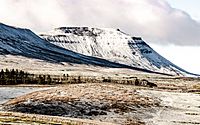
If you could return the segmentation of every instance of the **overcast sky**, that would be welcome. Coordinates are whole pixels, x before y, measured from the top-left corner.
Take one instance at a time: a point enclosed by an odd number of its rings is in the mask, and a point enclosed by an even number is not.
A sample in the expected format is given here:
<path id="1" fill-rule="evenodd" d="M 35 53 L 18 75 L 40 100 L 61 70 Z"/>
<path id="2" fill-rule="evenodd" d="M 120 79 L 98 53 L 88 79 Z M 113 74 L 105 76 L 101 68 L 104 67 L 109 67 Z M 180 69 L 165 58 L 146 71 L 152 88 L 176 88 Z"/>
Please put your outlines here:
<path id="1" fill-rule="evenodd" d="M 200 12 L 198 5 L 200 5 L 200 1 L 196 0 L 179 0 L 0 0 L 0 22 L 11 25 L 29 28 L 37 33 L 49 31 L 56 27 L 65 26 L 82 26 L 101 27 L 118 28 L 132 35 L 141 36 L 156 50 L 169 60 L 181 67 L 191 72 L 198 73 L 200 74 L 200 66 L 199 68 L 200 61 L 198 58 L 198 53 L 200 53 L 200 15 L 197 13 Z"/>
<path id="2" fill-rule="evenodd" d="M 200 0 L 167 0 L 170 4 L 172 7 L 186 11 L 193 19 L 200 21 L 200 15 L 199 10 Z"/>

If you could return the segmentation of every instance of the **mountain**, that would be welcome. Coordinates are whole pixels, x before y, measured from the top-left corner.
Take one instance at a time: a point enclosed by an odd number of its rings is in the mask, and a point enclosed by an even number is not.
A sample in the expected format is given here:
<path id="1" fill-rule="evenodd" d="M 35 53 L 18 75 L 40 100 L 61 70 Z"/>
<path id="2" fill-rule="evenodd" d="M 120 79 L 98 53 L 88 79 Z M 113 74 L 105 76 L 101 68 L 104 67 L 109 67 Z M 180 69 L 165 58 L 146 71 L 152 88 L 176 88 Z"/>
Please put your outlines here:
<path id="1" fill-rule="evenodd" d="M 22 63 L 22 59 L 32 62 L 40 60 L 44 62 L 55 64 L 62 64 L 66 63 L 71 65 L 72 64 L 82 64 L 90 66 L 96 66 L 116 68 L 127 68 L 135 70 L 144 72 L 161 74 L 180 75 L 185 75 L 189 73 L 175 65 L 161 56 L 157 53 L 140 38 L 130 36 L 117 29 L 106 29 L 83 27 L 61 27 L 40 36 L 37 35 L 28 29 L 24 29 L 10 26 L 0 23 L 0 49 L 1 69 L 5 64 L 10 66 L 14 68 L 15 64 Z M 26 67 L 34 68 L 30 65 L 26 62 Z M 17 66 L 23 67 L 23 64 Z M 47 64 L 41 63 L 45 66 Z M 20 59 L 20 62 L 16 61 Z"/>
<path id="2" fill-rule="evenodd" d="M 55 30 L 39 35 L 43 38 L 53 44 L 75 52 L 89 56 L 105 59 L 109 61 L 126 65 L 152 71 L 157 72 L 176 75 L 185 75 L 190 73 L 175 65 L 160 55 L 155 51 L 146 43 L 144 42 L 142 38 L 138 37 L 133 37 L 123 32 L 118 29 L 102 28 L 80 27 L 62 27 L 54 29 Z"/>
<path id="3" fill-rule="evenodd" d="M 45 40 L 42 39 L 30 30 L 28 29 L 23 29 L 10 26 L 0 23 L 0 55 L 10 55 L 21 56 L 36 59 L 42 60 L 53 63 L 60 63 L 64 62 L 71 63 L 80 64 L 95 65 L 109 67 L 118 67 L 116 68 L 126 67 L 126 66 L 116 63 L 108 61 L 104 59 L 98 59 L 100 58 L 86 56 L 63 48 L 50 43 Z"/>
<path id="4" fill-rule="evenodd" d="M 1 68 L 10 67 L 8 68 L 23 67 L 30 67 L 27 69 L 37 69 L 37 67 L 40 67 L 45 66 L 50 64 L 48 63 L 59 64 L 67 63 L 70 64 L 80 64 L 96 66 L 108 67 L 115 68 L 127 68 L 136 70 L 140 71 L 153 73 L 153 71 L 142 69 L 137 67 L 133 67 L 126 65 L 110 61 L 100 58 L 85 55 L 75 52 L 72 51 L 53 44 L 41 38 L 30 30 L 28 29 L 24 29 L 10 26 L 0 23 L 0 58 L 1 62 L 0 64 Z M 34 66 L 37 64 L 43 65 L 41 66 L 33 67 L 33 64 Z M 39 63 L 42 61 L 43 63 Z M 159 73 L 157 74 L 161 74 L 163 73 Z M 29 61 L 27 62 L 24 61 Z M 56 67 L 51 67 L 54 68 Z"/>

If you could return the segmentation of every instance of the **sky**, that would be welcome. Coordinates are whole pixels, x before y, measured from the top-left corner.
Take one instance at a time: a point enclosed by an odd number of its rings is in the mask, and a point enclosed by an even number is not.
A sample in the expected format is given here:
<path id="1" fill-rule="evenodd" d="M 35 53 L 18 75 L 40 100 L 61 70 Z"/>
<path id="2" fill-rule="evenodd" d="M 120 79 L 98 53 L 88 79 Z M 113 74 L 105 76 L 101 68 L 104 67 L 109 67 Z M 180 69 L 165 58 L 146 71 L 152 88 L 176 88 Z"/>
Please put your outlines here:
<path id="1" fill-rule="evenodd" d="M 159 53 L 180 67 L 190 72 L 200 74 L 200 59 L 198 59 L 198 53 L 200 53 L 200 14 L 197 12 L 200 12 L 198 5 L 200 5 L 200 1 L 196 0 L 125 0 L 0 0 L 0 22 L 10 25 L 32 29 L 36 33 L 46 32 L 54 28 L 64 26 L 88 26 L 95 27 L 114 28 L 118 28 L 127 33 L 133 36 L 140 36 Z"/>
<path id="2" fill-rule="evenodd" d="M 167 0 L 167 2 L 169 2 L 171 6 L 175 8 L 180 9 L 187 12 L 192 18 L 198 21 L 200 21 L 200 16 L 199 9 L 200 1 L 198 0 Z"/>
<path id="3" fill-rule="evenodd" d="M 179 46 L 171 44 L 166 46 L 150 43 L 152 47 L 162 55 L 177 65 L 191 72 L 200 74 L 200 58 L 198 58 L 198 54 L 200 53 L 200 46 Z M 195 21 L 200 22 L 200 10 L 199 6 L 200 4 L 200 0 L 167 0 L 168 3 L 174 8 L 184 11 L 190 15 Z"/>

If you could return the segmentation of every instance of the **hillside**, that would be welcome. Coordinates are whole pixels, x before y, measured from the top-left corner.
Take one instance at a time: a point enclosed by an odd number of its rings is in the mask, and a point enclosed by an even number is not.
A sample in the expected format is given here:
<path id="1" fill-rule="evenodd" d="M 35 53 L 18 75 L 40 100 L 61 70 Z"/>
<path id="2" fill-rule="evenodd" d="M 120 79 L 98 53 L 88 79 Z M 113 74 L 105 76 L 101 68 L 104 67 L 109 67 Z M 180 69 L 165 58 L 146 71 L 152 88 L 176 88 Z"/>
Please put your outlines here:
<path id="1" fill-rule="evenodd" d="M 0 65 L 2 69 L 19 67 L 19 69 L 25 67 L 30 70 L 33 69 L 39 69 L 36 67 L 43 67 L 47 66 L 49 70 L 53 69 L 62 65 L 63 70 L 66 65 L 74 66 L 75 65 L 82 65 L 92 67 L 98 66 L 102 67 L 113 68 L 125 68 L 148 73 L 152 73 L 170 75 L 189 75 L 190 73 L 180 68 L 161 56 L 156 52 L 147 44 L 140 38 L 134 37 L 124 33 L 118 29 L 117 30 L 113 29 L 80 27 L 64 27 L 58 28 L 51 32 L 46 34 L 41 35 L 42 38 L 34 33 L 28 29 L 17 28 L 0 23 L 0 57 L 1 61 Z"/>
<path id="2" fill-rule="evenodd" d="M 176 75 L 184 75 L 190 73 L 175 65 L 160 55 L 155 51 L 146 43 L 145 43 L 143 39 L 139 37 L 133 37 L 125 33 L 118 29 L 102 28 L 79 27 L 61 27 L 47 33 L 41 34 L 41 37 L 50 42 L 56 45 L 73 51 L 79 53 L 89 56 L 96 57 L 108 60 L 114 62 L 130 66 L 157 72 Z"/>
<path id="3" fill-rule="evenodd" d="M 95 65 L 100 66 L 111 67 L 115 67 L 119 68 L 124 66 L 123 65 L 111 62 L 104 59 L 101 59 L 93 57 L 86 56 L 63 48 L 50 43 L 42 39 L 30 30 L 29 29 L 25 29 L 17 28 L 5 25 L 0 23 L 0 54 L 4 56 L 5 57 L 8 55 L 20 56 L 29 58 L 42 60 L 47 62 L 56 63 L 60 63 L 64 62 L 78 64 Z M 5 59 L 1 56 L 2 57 L 2 61 Z"/>

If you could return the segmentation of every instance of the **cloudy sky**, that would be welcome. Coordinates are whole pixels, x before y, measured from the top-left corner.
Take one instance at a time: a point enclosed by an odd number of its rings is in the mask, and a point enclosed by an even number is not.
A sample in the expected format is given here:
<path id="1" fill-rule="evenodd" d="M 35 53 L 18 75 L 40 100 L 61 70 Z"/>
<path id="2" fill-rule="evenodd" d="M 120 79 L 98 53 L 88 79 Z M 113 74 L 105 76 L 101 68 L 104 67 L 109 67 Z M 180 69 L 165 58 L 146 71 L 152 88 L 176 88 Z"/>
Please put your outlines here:
<path id="1" fill-rule="evenodd" d="M 199 15 L 200 10 L 198 6 L 200 2 L 199 0 L 129 0 L 0 0 L 0 22 L 11 25 L 33 29 L 34 32 L 39 33 L 48 31 L 56 27 L 65 26 L 86 26 L 99 27 L 118 28 L 134 36 L 140 36 L 157 51 L 162 55 L 179 66 L 191 72 L 200 74 L 200 59 L 198 59 L 198 53 L 200 53 L 200 13 Z"/>

